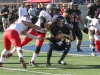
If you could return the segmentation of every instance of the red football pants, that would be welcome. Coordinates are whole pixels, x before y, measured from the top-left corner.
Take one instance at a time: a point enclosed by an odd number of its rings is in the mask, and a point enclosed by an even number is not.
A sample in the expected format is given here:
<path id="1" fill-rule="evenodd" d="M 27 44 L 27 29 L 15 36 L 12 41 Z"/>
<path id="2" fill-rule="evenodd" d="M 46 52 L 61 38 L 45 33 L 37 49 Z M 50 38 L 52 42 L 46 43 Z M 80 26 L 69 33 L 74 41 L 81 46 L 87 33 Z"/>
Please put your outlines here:
<path id="1" fill-rule="evenodd" d="M 95 41 L 95 46 L 98 51 L 99 55 L 100 53 L 100 41 L 96 40 Z"/>
<path id="2" fill-rule="evenodd" d="M 4 47 L 6 50 L 10 50 L 11 46 L 11 44 L 13 44 L 15 48 L 16 47 L 21 47 L 21 42 L 18 32 L 14 30 L 6 30 L 3 35 Z"/>
<path id="3" fill-rule="evenodd" d="M 45 38 L 45 35 L 47 34 L 42 34 L 34 31 L 34 30 L 31 29 L 27 32 L 30 34 L 41 37 L 41 38 Z M 23 46 L 30 42 L 32 39 L 27 37 L 26 35 L 22 40 L 21 43 L 22 47 Z M 42 40 L 36 39 L 36 45 L 37 47 L 41 47 L 44 41 L 45 40 Z"/>

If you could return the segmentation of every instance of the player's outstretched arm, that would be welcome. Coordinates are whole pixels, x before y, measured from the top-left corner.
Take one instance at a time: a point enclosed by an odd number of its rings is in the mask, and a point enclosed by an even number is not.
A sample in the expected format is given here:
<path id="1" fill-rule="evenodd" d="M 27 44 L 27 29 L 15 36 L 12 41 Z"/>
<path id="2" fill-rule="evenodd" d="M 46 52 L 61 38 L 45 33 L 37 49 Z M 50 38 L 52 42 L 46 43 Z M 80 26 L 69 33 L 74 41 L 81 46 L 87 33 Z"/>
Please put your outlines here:
<path id="1" fill-rule="evenodd" d="M 26 25 L 26 26 L 31 27 L 35 29 L 41 30 L 41 28 L 40 27 L 33 24 L 29 22 L 25 21 L 22 20 L 21 22 Z"/>

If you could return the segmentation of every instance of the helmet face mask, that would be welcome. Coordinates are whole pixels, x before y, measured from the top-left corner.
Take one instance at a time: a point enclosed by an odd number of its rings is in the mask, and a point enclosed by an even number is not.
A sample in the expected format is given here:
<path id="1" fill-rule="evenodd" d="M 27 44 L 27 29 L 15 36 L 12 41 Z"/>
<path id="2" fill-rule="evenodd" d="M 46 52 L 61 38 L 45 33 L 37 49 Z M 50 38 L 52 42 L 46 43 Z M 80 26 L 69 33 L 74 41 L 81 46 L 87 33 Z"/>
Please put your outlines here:
<path id="1" fill-rule="evenodd" d="M 71 2 L 70 7 L 71 9 L 76 10 L 78 7 L 78 3 L 76 2 Z"/>
<path id="2" fill-rule="evenodd" d="M 77 5 L 72 5 L 72 9 L 75 10 L 77 9 Z"/>
<path id="3" fill-rule="evenodd" d="M 56 9 L 54 8 L 52 9 L 51 10 L 51 14 L 55 14 L 56 13 Z"/>
<path id="4" fill-rule="evenodd" d="M 49 3 L 46 7 L 46 11 L 52 14 L 56 13 L 56 10 L 57 8 L 55 4 L 50 3 L 50 5 Z"/>
<path id="5" fill-rule="evenodd" d="M 64 23 L 64 21 L 59 21 L 61 22 L 58 22 L 59 27 L 63 27 Z"/>
<path id="6" fill-rule="evenodd" d="M 56 20 L 57 23 L 59 27 L 63 27 L 65 23 L 65 20 L 63 16 L 58 16 Z"/>

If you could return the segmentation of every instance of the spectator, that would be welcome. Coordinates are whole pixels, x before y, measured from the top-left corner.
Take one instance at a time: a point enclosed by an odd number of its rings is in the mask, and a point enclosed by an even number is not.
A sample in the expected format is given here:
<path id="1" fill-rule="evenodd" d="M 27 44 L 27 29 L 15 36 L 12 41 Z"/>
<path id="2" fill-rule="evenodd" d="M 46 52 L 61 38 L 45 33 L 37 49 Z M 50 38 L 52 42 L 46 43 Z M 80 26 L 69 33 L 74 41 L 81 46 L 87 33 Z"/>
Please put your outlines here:
<path id="1" fill-rule="evenodd" d="M 18 19 L 18 11 L 15 5 L 13 5 L 12 8 L 11 15 L 12 23 L 16 20 Z"/>
<path id="2" fill-rule="evenodd" d="M 9 10 L 6 5 L 3 5 L 3 9 L 1 10 L 1 14 L 0 14 L 2 17 L 3 28 L 5 32 L 6 28 L 10 27 L 9 26 L 9 20 L 8 16 L 9 14 Z"/>
<path id="3" fill-rule="evenodd" d="M 25 4 L 21 4 L 21 6 L 18 11 L 19 15 L 19 19 L 21 16 L 28 15 L 27 9 L 25 8 Z"/>
<path id="4" fill-rule="evenodd" d="M 30 18 L 32 23 L 35 24 L 37 20 L 37 13 L 36 15 L 37 11 L 36 8 L 33 7 L 33 3 L 32 5 L 31 3 L 30 8 L 28 11 Z"/>

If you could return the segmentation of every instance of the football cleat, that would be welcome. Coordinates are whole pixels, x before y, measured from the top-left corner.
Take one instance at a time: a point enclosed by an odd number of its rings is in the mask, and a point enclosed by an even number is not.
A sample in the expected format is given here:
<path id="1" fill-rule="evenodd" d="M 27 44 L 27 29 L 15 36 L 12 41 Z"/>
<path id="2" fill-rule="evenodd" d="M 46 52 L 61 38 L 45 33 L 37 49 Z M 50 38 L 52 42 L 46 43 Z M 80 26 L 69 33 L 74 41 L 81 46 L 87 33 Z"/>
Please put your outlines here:
<path id="1" fill-rule="evenodd" d="M 37 65 L 33 62 L 29 62 L 29 65 L 32 66 L 36 67 Z"/>
<path id="2" fill-rule="evenodd" d="M 3 67 L 1 61 L 0 63 L 0 67 Z"/>
<path id="3" fill-rule="evenodd" d="M 58 64 L 65 65 L 67 64 L 63 61 L 60 61 L 59 59 Z"/>
<path id="4" fill-rule="evenodd" d="M 51 63 L 46 63 L 45 65 L 46 67 L 51 65 Z"/>
<path id="5" fill-rule="evenodd" d="M 76 49 L 76 52 L 84 52 L 80 49 Z"/>
<path id="6" fill-rule="evenodd" d="M 97 56 L 96 53 L 97 52 L 92 52 L 91 55 L 93 56 Z"/>
<path id="7" fill-rule="evenodd" d="M 24 62 L 23 58 L 20 58 L 19 60 L 25 70 L 27 67 L 25 61 Z"/>
<path id="8" fill-rule="evenodd" d="M 12 53 L 8 53 L 6 57 L 7 58 L 11 57 L 13 54 Z"/>

